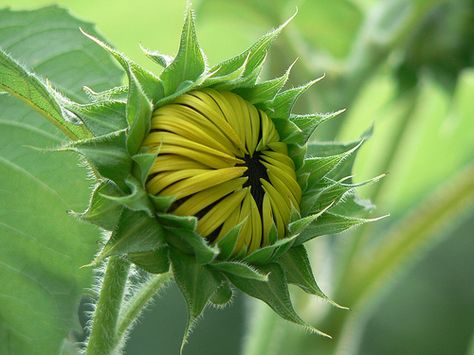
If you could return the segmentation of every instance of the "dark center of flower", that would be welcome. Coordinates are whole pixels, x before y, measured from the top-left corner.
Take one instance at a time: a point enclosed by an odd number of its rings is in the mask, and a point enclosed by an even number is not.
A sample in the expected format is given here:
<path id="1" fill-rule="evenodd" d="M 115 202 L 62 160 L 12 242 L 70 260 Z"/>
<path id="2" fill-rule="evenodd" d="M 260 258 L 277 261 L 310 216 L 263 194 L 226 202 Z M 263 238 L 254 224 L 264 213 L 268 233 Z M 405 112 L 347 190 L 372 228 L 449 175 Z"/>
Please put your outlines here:
<path id="1" fill-rule="evenodd" d="M 261 154 L 260 152 L 256 152 L 252 157 L 249 155 L 245 155 L 244 158 L 245 163 L 240 166 L 245 166 L 249 169 L 243 174 L 249 179 L 242 185 L 245 187 L 250 186 L 251 190 L 250 191 L 255 201 L 261 214 L 262 211 L 263 199 L 265 192 L 260 181 L 261 177 L 267 181 L 269 181 L 267 170 L 260 160 Z"/>

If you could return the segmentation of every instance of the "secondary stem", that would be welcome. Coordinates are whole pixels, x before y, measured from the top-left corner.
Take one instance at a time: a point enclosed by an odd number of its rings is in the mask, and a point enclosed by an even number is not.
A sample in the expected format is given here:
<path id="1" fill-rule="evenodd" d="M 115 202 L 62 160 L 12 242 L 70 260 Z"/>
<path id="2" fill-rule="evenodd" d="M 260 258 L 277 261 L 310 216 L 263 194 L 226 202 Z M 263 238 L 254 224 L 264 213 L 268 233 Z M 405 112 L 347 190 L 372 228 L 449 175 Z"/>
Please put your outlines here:
<path id="1" fill-rule="evenodd" d="M 146 306 L 163 286 L 171 279 L 171 273 L 164 273 L 166 274 L 153 275 L 148 281 L 143 284 L 134 296 L 130 300 L 124 308 L 119 317 L 117 335 L 118 339 L 122 339 L 129 328 L 139 316 Z"/>
<path id="2" fill-rule="evenodd" d="M 94 315 L 91 332 L 86 351 L 86 355 L 111 355 L 120 341 L 117 330 L 117 325 L 118 317 L 122 303 L 130 266 L 129 262 L 117 256 L 110 257 L 106 269 Z"/>

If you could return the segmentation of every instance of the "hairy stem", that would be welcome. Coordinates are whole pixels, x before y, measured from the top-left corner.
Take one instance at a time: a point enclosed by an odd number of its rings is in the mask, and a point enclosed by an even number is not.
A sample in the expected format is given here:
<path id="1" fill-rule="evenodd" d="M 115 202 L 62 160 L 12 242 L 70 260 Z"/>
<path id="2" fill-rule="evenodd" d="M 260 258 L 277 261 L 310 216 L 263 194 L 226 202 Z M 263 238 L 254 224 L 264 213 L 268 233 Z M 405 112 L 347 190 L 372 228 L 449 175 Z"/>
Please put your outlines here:
<path id="1" fill-rule="evenodd" d="M 117 256 L 112 256 L 107 265 L 93 319 L 91 333 L 88 342 L 85 355 L 109 355 L 113 353 L 120 341 L 117 330 L 118 328 L 117 323 L 120 310 L 123 299 L 130 266 L 129 262 Z"/>
<path id="2" fill-rule="evenodd" d="M 146 306 L 164 285 L 166 285 L 171 278 L 171 273 L 168 273 L 151 276 L 149 280 L 145 282 L 123 308 L 118 321 L 117 336 L 120 340 L 124 337 L 129 329 L 140 315 Z"/>

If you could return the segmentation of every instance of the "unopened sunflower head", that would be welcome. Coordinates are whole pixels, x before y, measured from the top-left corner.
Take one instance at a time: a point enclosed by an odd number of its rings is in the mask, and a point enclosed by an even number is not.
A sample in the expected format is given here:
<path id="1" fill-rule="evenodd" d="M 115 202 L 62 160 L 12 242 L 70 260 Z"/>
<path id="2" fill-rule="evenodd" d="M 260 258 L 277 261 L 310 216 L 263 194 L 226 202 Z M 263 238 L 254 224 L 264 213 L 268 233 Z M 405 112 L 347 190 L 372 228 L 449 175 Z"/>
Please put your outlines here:
<path id="1" fill-rule="evenodd" d="M 198 218 L 197 232 L 211 244 L 220 243 L 235 226 L 241 225 L 231 256 L 241 258 L 263 247 L 268 246 L 285 237 L 292 209 L 298 211 L 301 199 L 301 189 L 296 179 L 295 164 L 288 154 L 287 144 L 281 141 L 277 129 L 266 113 L 230 91 L 219 91 L 212 89 L 202 89 L 189 92 L 177 98 L 171 103 L 158 108 L 153 112 L 150 132 L 142 144 L 158 156 L 148 173 L 146 188 L 149 193 L 156 196 L 172 196 L 176 199 L 168 212 L 180 216 L 194 216 Z"/>
<path id="2" fill-rule="evenodd" d="M 87 140 L 75 142 L 67 148 L 84 155 L 98 181 L 87 210 L 78 216 L 110 232 L 110 236 L 94 262 L 99 262 L 112 255 L 121 255 L 148 272 L 163 273 L 170 269 L 188 304 L 189 320 L 185 339 L 192 323 L 209 303 L 223 305 L 231 300 L 233 285 L 251 296 L 263 300 L 282 317 L 321 334 L 319 330 L 309 327 L 294 311 L 288 293 L 288 283 L 296 284 L 305 291 L 328 300 L 315 281 L 303 243 L 317 236 L 334 234 L 370 220 L 362 217 L 372 206 L 356 197 L 354 189 L 362 184 L 353 184 L 350 179 L 352 163 L 363 139 L 347 144 L 325 143 L 307 143 L 318 124 L 340 113 L 299 115 L 291 112 L 296 99 L 317 80 L 283 91 L 290 70 L 280 77 L 259 82 L 259 76 L 270 45 L 287 23 L 266 34 L 242 54 L 209 68 L 196 39 L 192 13 L 188 10 L 177 55 L 173 58 L 145 49 L 145 54 L 164 68 L 159 77 L 147 71 L 96 38 L 88 36 L 112 54 L 123 67 L 128 77 L 128 85 L 99 93 L 87 89 L 92 102 L 84 105 L 64 100 L 64 108 L 77 115 L 94 137 Z"/>

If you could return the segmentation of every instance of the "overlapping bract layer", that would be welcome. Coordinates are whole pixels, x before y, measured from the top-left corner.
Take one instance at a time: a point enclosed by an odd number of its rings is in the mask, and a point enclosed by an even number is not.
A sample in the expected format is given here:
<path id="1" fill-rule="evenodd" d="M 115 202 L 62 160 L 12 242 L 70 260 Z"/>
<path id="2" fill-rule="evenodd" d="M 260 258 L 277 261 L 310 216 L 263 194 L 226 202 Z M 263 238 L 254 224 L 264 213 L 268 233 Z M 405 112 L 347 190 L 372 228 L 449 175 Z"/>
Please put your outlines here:
<path id="1" fill-rule="evenodd" d="M 296 180 L 294 163 L 288 155 L 287 144 L 281 141 L 273 122 L 264 111 L 260 110 L 237 95 L 227 91 L 221 92 L 211 89 L 203 89 L 180 96 L 171 103 L 157 109 L 151 118 L 151 131 L 143 143 L 151 152 L 159 155 L 150 170 L 146 188 L 153 195 L 174 196 L 176 200 L 169 212 L 181 216 L 195 216 L 199 218 L 197 231 L 211 242 L 220 242 L 237 225 L 242 224 L 232 256 L 242 257 L 260 248 L 274 244 L 278 238 L 284 238 L 292 209 L 299 211 L 301 190 Z"/>

